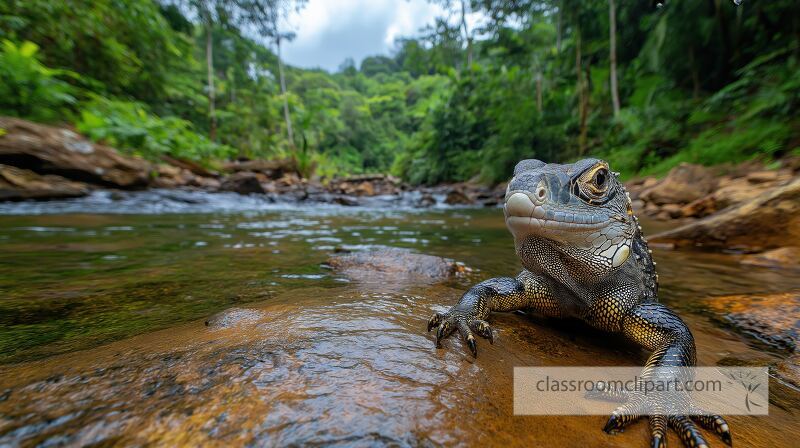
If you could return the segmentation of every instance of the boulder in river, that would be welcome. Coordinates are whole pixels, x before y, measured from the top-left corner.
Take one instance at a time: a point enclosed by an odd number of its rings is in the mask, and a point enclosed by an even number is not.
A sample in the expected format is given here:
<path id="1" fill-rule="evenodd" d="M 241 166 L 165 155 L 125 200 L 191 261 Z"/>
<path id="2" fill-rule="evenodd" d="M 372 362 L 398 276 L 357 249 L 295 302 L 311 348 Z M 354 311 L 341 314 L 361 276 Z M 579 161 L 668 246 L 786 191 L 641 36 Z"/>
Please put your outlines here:
<path id="1" fill-rule="evenodd" d="M 13 201 L 33 199 L 67 198 L 85 196 L 90 190 L 88 186 L 83 183 L 70 181 L 62 177 L 54 175 L 40 175 L 32 171 L 0 164 L 0 201 L 9 200 Z"/>
<path id="2" fill-rule="evenodd" d="M 245 195 L 254 193 L 259 194 L 267 193 L 261 183 L 258 175 L 252 172 L 243 171 L 234 173 L 223 180 L 220 187 L 221 190 L 234 192 Z"/>
<path id="3" fill-rule="evenodd" d="M 757 252 L 782 247 L 793 242 L 800 241 L 800 177 L 786 185 L 768 191 L 755 198 L 702 219 L 653 236 L 650 241 L 661 244 L 671 244 L 677 247 L 698 246 L 715 249 L 741 250 L 751 252 Z"/>
<path id="4" fill-rule="evenodd" d="M 364 252 L 340 253 L 334 255 L 328 259 L 327 264 L 336 271 L 354 280 L 379 281 L 416 281 L 430 283 L 446 280 L 470 271 L 467 267 L 452 260 L 436 256 L 416 253 L 408 249 L 394 248 L 384 248 L 379 250 Z"/>
<path id="5" fill-rule="evenodd" d="M 68 129 L 43 125 L 16 118 L 0 117 L 0 129 L 4 129 L 4 135 L 0 136 L 0 163 L 6 164 L 33 171 L 39 174 L 54 174 L 72 180 L 126 189 L 144 187 L 148 185 L 150 180 L 151 165 L 143 159 L 122 155 L 112 148 L 101 144 L 95 143 Z"/>

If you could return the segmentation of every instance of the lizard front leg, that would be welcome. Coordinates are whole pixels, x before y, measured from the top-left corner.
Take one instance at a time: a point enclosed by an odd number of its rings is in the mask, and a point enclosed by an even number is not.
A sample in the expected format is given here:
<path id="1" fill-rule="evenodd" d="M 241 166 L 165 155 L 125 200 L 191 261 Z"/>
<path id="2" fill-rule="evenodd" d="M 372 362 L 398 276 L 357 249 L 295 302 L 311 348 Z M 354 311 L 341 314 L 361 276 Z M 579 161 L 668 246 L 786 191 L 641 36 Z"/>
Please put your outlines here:
<path id="1" fill-rule="evenodd" d="M 622 318 L 621 329 L 626 337 L 652 352 L 641 374 L 642 379 L 659 380 L 659 372 L 666 372 L 671 377 L 676 371 L 685 373 L 687 379 L 691 375 L 682 368 L 696 365 L 696 351 L 693 337 L 687 326 L 677 315 L 664 305 L 654 302 L 640 304 L 624 314 Z M 727 422 L 719 415 L 674 415 L 666 416 L 656 411 L 662 407 L 658 397 L 655 403 L 646 401 L 654 399 L 639 393 L 629 393 L 627 403 L 614 410 L 604 430 L 613 433 L 648 413 L 653 447 L 665 447 L 667 426 L 676 431 L 684 444 L 689 447 L 708 447 L 707 443 L 694 422 L 717 433 L 725 443 L 731 445 L 731 436 Z M 683 410 L 694 409 L 687 396 L 677 400 Z"/>
<path id="2" fill-rule="evenodd" d="M 429 332 L 436 327 L 436 346 L 439 347 L 442 340 L 457 330 L 464 339 L 473 355 L 477 357 L 477 347 L 473 332 L 493 342 L 493 332 L 486 320 L 491 311 L 506 312 L 518 310 L 530 310 L 548 316 L 557 317 L 561 315 L 561 308 L 542 278 L 524 270 L 516 278 L 504 277 L 493 278 L 482 282 L 469 289 L 461 298 L 458 303 L 445 313 L 435 313 L 430 319 L 427 327 Z"/>

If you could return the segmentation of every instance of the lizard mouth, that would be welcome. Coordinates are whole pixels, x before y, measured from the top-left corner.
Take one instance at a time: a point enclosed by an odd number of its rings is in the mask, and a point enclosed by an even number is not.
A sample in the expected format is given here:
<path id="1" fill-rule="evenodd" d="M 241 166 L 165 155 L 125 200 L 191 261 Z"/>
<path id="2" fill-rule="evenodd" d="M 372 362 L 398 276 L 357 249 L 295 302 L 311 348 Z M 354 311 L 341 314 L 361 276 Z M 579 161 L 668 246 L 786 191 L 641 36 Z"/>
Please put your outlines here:
<path id="1" fill-rule="evenodd" d="M 563 211 L 557 211 L 545 205 L 545 195 L 533 194 L 523 191 L 516 191 L 508 193 L 504 206 L 504 212 L 507 225 L 514 234 L 521 233 L 534 233 L 552 231 L 569 231 L 584 232 L 598 229 L 606 226 L 609 219 L 601 214 L 574 213 Z"/>

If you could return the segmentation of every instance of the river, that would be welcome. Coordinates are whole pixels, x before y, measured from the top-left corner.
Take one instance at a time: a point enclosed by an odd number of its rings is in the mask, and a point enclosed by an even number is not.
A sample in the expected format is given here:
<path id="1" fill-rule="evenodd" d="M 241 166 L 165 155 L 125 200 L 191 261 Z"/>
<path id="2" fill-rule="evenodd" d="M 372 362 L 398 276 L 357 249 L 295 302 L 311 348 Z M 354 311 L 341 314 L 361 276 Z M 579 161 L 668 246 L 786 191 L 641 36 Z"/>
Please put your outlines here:
<path id="1" fill-rule="evenodd" d="M 514 366 L 642 365 L 647 355 L 624 341 L 573 322 L 561 322 L 514 314 L 495 314 L 490 318 L 497 334 L 494 346 L 479 340 L 479 358 L 473 359 L 458 338 L 448 339 L 438 351 L 424 326 L 432 311 L 444 311 L 473 283 L 492 276 L 513 274 L 520 268 L 499 209 L 440 208 L 420 209 L 390 202 L 374 207 L 281 204 L 235 195 L 146 193 L 104 194 L 78 200 L 0 205 L 0 446 L 173 445 L 263 445 L 432 446 L 447 445 L 648 447 L 648 427 L 644 421 L 613 437 L 601 431 L 606 417 L 514 417 L 512 406 L 512 371 Z M 782 352 L 731 329 L 713 317 L 704 304 L 711 296 L 786 291 L 800 284 L 800 274 L 738 265 L 737 255 L 655 250 L 661 285 L 661 300 L 684 317 L 696 337 L 699 365 L 767 365 L 781 360 Z M 329 270 L 323 262 L 336 250 L 370 250 L 390 246 L 456 259 L 475 270 L 466 277 L 436 284 L 353 281 Z M 800 391 L 773 377 L 769 417 L 729 417 L 736 446 L 797 446 Z M 643 222 L 647 233 L 659 229 L 657 223 Z M 681 446 L 674 434 L 670 434 L 670 446 Z M 723 445 L 709 434 L 713 446 Z"/>

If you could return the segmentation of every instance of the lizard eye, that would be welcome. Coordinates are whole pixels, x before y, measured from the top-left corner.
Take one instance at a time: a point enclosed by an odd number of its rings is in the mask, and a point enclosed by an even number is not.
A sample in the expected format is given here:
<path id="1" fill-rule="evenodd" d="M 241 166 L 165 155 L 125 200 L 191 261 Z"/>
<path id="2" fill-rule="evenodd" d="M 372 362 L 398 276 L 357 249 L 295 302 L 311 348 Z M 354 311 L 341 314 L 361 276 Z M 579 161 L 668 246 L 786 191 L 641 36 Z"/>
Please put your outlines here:
<path id="1" fill-rule="evenodd" d="M 607 181 L 608 175 L 608 171 L 605 169 L 600 169 L 595 172 L 593 183 L 598 189 L 602 189 L 605 185 Z"/>

